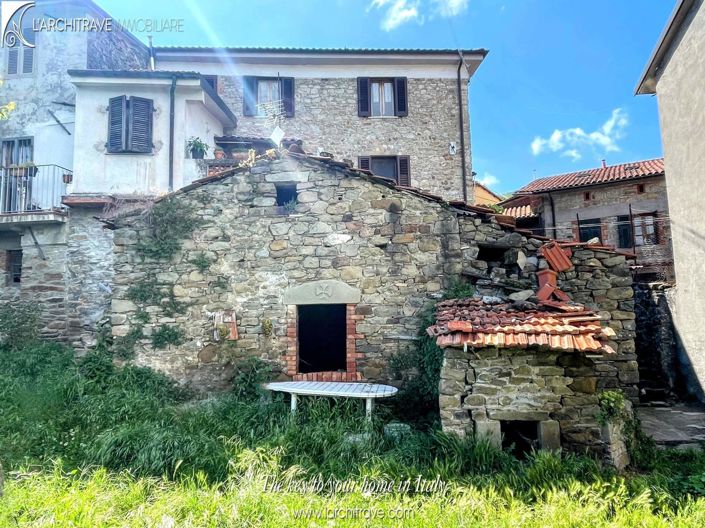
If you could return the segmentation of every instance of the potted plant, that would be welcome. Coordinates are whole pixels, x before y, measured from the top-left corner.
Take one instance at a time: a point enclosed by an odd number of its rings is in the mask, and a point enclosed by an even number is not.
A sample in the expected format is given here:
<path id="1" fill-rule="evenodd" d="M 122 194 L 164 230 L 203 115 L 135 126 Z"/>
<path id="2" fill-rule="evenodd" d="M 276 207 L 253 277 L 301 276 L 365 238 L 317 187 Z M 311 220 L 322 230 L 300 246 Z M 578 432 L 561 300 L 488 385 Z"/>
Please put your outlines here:
<path id="1" fill-rule="evenodd" d="M 215 159 L 219 160 L 224 158 L 225 157 L 225 153 L 224 151 L 221 147 L 218 147 L 214 148 L 214 153 Z"/>
<path id="2" fill-rule="evenodd" d="M 73 180 L 73 174 L 68 172 L 67 173 L 63 173 L 62 178 L 64 184 L 71 184 Z"/>
<path id="3" fill-rule="evenodd" d="M 210 147 L 199 138 L 193 136 L 188 140 L 187 147 L 190 152 L 193 159 L 203 159 L 209 148 Z"/>

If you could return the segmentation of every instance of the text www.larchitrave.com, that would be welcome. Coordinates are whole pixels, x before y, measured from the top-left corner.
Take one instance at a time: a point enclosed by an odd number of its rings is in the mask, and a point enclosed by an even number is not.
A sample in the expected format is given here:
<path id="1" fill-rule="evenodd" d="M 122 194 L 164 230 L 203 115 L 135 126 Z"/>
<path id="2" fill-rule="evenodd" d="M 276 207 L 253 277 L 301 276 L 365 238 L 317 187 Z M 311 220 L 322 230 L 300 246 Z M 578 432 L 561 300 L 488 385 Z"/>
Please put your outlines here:
<path id="1" fill-rule="evenodd" d="M 412 519 L 416 512 L 411 508 L 323 508 L 319 509 L 306 508 L 293 510 L 293 515 L 295 519 L 325 519 L 329 520 L 338 519 L 354 519 L 369 520 L 392 519 Z"/>

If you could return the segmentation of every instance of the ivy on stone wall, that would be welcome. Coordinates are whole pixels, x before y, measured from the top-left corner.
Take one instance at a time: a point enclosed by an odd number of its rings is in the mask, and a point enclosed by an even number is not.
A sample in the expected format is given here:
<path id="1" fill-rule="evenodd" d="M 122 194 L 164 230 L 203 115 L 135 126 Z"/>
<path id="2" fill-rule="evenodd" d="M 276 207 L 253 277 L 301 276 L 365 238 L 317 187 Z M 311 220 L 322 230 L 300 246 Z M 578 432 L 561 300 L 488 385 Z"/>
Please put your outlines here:
<path id="1" fill-rule="evenodd" d="M 181 249 L 182 241 L 191 235 L 194 229 L 198 227 L 202 222 L 195 213 L 195 207 L 173 198 L 168 198 L 156 203 L 147 218 L 149 229 L 147 238 L 138 244 L 137 251 L 144 257 L 160 260 L 169 260 Z"/>

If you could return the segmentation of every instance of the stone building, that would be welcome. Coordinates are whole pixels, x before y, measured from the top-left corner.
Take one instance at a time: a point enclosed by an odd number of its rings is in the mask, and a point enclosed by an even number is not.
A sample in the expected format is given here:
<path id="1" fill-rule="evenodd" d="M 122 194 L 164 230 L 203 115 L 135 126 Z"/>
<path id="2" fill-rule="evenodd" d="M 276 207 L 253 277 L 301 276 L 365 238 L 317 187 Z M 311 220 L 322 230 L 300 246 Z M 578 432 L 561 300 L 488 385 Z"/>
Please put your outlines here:
<path id="1" fill-rule="evenodd" d="M 705 182 L 705 140 L 701 132 L 705 118 L 702 110 L 705 103 L 705 96 L 700 87 L 705 71 L 703 48 L 705 40 L 705 11 L 702 0 L 679 0 L 654 50 L 637 87 L 637 94 L 657 95 L 658 102 L 672 229 L 672 238 L 677 285 L 673 297 L 673 310 L 680 368 L 684 384 L 691 395 L 705 402 L 705 341 L 703 337 L 702 322 L 705 317 L 705 297 L 701 280 L 705 258 L 705 247 L 702 234 L 705 230 L 705 219 L 700 213 L 702 206 L 701 190 Z"/>
<path id="2" fill-rule="evenodd" d="M 312 380 L 389 380 L 389 359 L 412 346 L 420 329 L 420 312 L 437 301 L 452 282 L 461 279 L 472 282 L 481 294 L 513 293 L 526 299 L 539 289 L 539 269 L 548 267 L 544 254 L 556 255 L 558 250 L 543 248 L 546 241 L 501 225 L 486 210 L 444 200 L 330 159 L 288 154 L 281 159 L 261 159 L 253 165 L 220 170 L 161 200 L 151 209 L 132 211 L 107 221 L 114 228 L 115 270 L 111 318 L 115 342 L 129 344 L 136 363 L 160 369 L 182 382 L 207 391 L 229 386 L 234 363 L 253 355 L 270 362 L 283 377 Z M 577 301 L 593 306 L 615 332 L 609 343 L 616 353 L 607 368 L 613 375 L 614 385 L 635 398 L 638 373 L 635 359 L 631 278 L 625 257 L 601 246 L 576 248 L 572 256 L 582 264 L 560 274 L 561 287 Z M 174 207 L 193 216 L 193 231 L 183 235 L 177 250 L 165 260 L 144 252 L 158 237 L 159 207 Z M 280 202 L 283 189 L 295 192 L 295 205 Z M 165 335 L 179 333 L 184 332 L 166 344 L 161 341 Z M 549 301 L 555 288 L 547 287 Z"/>
<path id="3" fill-rule="evenodd" d="M 238 118 L 238 136 L 270 137 L 277 125 L 286 137 L 302 139 L 307 152 L 317 153 L 322 149 L 339 159 L 351 159 L 357 166 L 446 198 L 473 202 L 473 193 L 468 106 L 468 87 L 470 79 L 486 55 L 486 50 L 413 50 L 256 48 L 157 47 L 154 51 L 156 68 L 173 71 L 197 71 L 207 77 Z M 273 112 L 282 117 L 275 122 L 265 116 Z"/>
<path id="4" fill-rule="evenodd" d="M 78 263 L 70 263 L 69 235 L 81 229 L 81 236 L 89 239 L 99 230 L 89 218 L 96 212 L 77 210 L 71 212 L 72 222 L 69 226 L 69 212 L 62 200 L 69 190 L 73 178 L 75 125 L 75 89 L 66 71 L 73 68 L 105 70 L 109 68 L 144 69 L 148 64 L 148 48 L 127 31 L 112 32 L 32 31 L 50 18 L 81 19 L 105 19 L 109 15 L 89 0 L 65 1 L 37 0 L 21 19 L 12 19 L 22 28 L 25 39 L 0 49 L 0 66 L 3 102 L 12 101 L 17 105 L 6 120 L 0 120 L 0 300 L 20 298 L 30 299 L 41 308 L 46 322 L 42 334 L 49 338 L 67 338 L 71 327 L 93 324 L 101 314 L 86 311 L 80 322 L 68 316 L 69 308 L 74 302 L 69 284 Z M 106 292 L 96 286 L 95 296 L 105 296 Z"/>
<path id="5" fill-rule="evenodd" d="M 634 305 L 629 263 L 625 257 L 596 245 L 560 246 L 550 241 L 539 252 L 547 266 L 538 272 L 539 289 L 511 294 L 507 297 L 488 296 L 444 301 L 437 305 L 436 324 L 427 330 L 444 352 L 440 389 L 440 411 L 444 429 L 463 435 L 487 436 L 494 443 L 526 452 L 534 448 L 557 449 L 561 447 L 576 452 L 588 452 L 603 456 L 620 468 L 629 463 L 624 442 L 615 429 L 599 424 L 599 392 L 620 388 L 635 401 L 638 376 L 634 350 Z M 579 298 L 581 305 L 570 300 Z"/>
<path id="6" fill-rule="evenodd" d="M 597 237 L 601 243 L 636 253 L 635 275 L 640 282 L 673 280 L 673 259 L 671 245 L 671 230 L 663 158 L 608 166 L 603 162 L 602 167 L 536 179 L 515 192 L 510 198 L 502 202 L 505 214 L 515 217 L 518 226 L 559 240 L 587 241 Z"/>

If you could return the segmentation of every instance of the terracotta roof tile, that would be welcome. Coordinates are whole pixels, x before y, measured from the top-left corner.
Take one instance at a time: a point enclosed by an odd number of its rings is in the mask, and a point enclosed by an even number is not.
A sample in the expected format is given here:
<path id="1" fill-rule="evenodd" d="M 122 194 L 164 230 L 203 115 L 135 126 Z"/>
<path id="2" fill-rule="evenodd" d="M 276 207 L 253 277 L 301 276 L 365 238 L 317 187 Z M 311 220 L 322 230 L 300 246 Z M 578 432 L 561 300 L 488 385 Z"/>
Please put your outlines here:
<path id="1" fill-rule="evenodd" d="M 516 193 L 536 193 L 562 189 L 580 187 L 635 179 L 650 176 L 661 176 L 665 174 L 663 158 L 639 161 L 604 167 L 596 168 L 546 177 L 538 179 L 519 189 Z"/>
<path id="2" fill-rule="evenodd" d="M 534 211 L 531 205 L 522 205 L 518 206 L 507 207 L 503 209 L 502 214 L 504 215 L 511 216 L 517 218 L 535 218 L 540 215 Z"/>
<path id="3" fill-rule="evenodd" d="M 474 297 L 440 302 L 437 307 L 436 324 L 428 328 L 428 334 L 437 338 L 437 345 L 443 348 L 450 346 L 460 347 L 466 345 L 475 348 L 492 347 L 505 348 L 509 347 L 516 348 L 537 347 L 568 351 L 614 353 L 611 348 L 600 341 L 615 336 L 614 330 L 599 324 L 599 315 L 576 304 L 563 304 L 552 301 L 539 305 L 527 302 L 515 303 L 496 298 Z"/>

